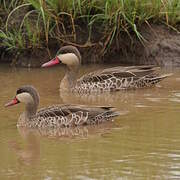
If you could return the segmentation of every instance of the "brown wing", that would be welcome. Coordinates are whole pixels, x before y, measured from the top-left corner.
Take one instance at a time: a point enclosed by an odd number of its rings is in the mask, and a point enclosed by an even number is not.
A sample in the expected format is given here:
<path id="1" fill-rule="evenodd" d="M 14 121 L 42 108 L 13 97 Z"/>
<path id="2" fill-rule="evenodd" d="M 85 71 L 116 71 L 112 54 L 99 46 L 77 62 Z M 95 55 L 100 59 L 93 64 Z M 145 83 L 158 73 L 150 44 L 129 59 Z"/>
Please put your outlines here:
<path id="1" fill-rule="evenodd" d="M 111 119 L 111 118 L 119 115 L 119 113 L 115 111 L 114 110 L 113 108 L 109 107 L 90 107 L 82 105 L 57 105 L 41 109 L 36 115 L 34 119 L 38 120 L 38 125 L 42 127 L 46 126 L 53 127 L 69 127 L 82 125 L 86 125 L 100 123 L 107 120 Z M 37 124 L 35 121 L 36 125 L 34 126 L 37 126 Z"/>
<path id="2" fill-rule="evenodd" d="M 56 105 L 41 109 L 40 109 L 37 114 L 39 116 L 47 117 L 62 116 L 64 117 L 72 114 L 73 113 L 78 113 L 80 112 L 86 115 L 88 113 L 93 117 L 97 116 L 97 115 L 102 113 L 106 111 L 110 111 L 113 107 L 108 107 L 98 106 L 92 107 L 81 105 Z"/>
<path id="3" fill-rule="evenodd" d="M 158 69 L 160 68 L 153 65 L 147 65 L 145 66 L 133 66 L 123 67 L 121 66 L 110 68 L 105 69 L 92 72 L 81 77 L 78 81 L 79 83 L 84 82 L 99 82 L 108 79 L 112 77 L 121 78 L 125 78 L 132 77 L 137 78 L 137 79 L 153 73 Z"/>
<path id="4" fill-rule="evenodd" d="M 66 116 L 70 113 L 69 112 L 62 110 L 63 106 L 64 105 L 53 105 L 55 106 L 46 107 L 39 110 L 37 114 L 39 116 L 51 117 L 56 116 Z"/>

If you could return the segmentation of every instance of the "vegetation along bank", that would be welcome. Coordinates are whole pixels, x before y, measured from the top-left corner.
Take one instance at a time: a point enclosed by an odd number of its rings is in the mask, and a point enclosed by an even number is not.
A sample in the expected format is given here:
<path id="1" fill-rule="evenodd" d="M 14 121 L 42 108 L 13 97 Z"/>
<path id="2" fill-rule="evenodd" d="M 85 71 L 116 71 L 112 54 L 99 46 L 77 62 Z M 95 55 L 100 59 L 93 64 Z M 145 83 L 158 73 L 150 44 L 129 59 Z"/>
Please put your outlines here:
<path id="1" fill-rule="evenodd" d="M 88 0 L 0 0 L 0 62 L 7 62 L 16 65 L 27 67 L 38 67 L 44 62 L 55 56 L 58 50 L 61 46 L 69 44 L 74 45 L 78 48 L 83 56 L 83 63 L 96 62 L 94 63 L 109 62 L 115 62 L 129 64 L 155 64 L 165 66 L 167 65 L 180 66 L 180 0 Z"/>

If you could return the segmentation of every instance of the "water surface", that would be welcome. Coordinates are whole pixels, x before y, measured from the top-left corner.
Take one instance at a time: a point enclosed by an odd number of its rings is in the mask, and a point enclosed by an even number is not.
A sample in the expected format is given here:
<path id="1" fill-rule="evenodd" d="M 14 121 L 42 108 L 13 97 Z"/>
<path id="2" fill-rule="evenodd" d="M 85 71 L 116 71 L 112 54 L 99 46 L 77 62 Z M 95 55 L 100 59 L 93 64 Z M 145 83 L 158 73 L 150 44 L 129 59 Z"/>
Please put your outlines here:
<path id="1" fill-rule="evenodd" d="M 162 70 L 165 72 L 172 72 L 173 70 L 174 75 L 160 83 L 158 87 L 133 91 L 124 91 L 102 95 L 83 97 L 79 97 L 59 94 L 59 80 L 62 79 L 64 72 L 64 67 L 58 67 L 47 69 L 19 69 L 11 68 L 5 65 L 0 65 L 0 80 L 1 84 L 0 89 L 1 96 L 0 101 L 1 106 L 0 113 L 0 179 L 44 179 L 48 180 L 55 179 L 75 179 L 79 180 L 84 179 L 157 179 L 179 179 L 180 177 L 180 110 L 180 69 L 166 70 Z M 112 123 L 97 127 L 89 127 L 79 128 L 67 131 L 55 132 L 33 132 L 26 129 L 17 129 L 16 123 L 20 114 L 24 108 L 23 104 L 8 108 L 4 108 L 3 105 L 14 96 L 17 88 L 26 84 L 30 84 L 35 86 L 38 90 L 41 97 L 40 102 L 40 107 L 62 103 L 75 103 L 101 105 L 109 105 L 117 107 L 122 115 L 117 118 Z M 93 65 L 89 66 L 81 66 L 80 75 L 103 67 L 102 65 Z M 57 137 L 53 137 L 56 133 Z"/>

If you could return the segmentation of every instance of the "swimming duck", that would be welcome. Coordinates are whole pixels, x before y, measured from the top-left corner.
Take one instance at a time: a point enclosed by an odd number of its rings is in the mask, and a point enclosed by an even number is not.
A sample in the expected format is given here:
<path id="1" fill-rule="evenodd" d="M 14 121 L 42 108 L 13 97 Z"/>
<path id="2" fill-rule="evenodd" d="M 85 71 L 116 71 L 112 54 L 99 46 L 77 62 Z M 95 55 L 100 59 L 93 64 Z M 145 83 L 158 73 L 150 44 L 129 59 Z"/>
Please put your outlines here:
<path id="1" fill-rule="evenodd" d="M 5 107 L 11 106 L 17 104 L 21 102 L 25 103 L 26 107 L 25 108 L 25 112 L 21 114 L 16 126 L 20 126 L 36 128 L 44 128 L 49 127 L 54 128 L 69 127 L 73 127 L 86 125 L 99 124 L 106 121 L 110 120 L 114 117 L 119 115 L 120 114 L 116 111 L 115 111 L 113 107 L 99 106 L 90 107 L 83 105 L 55 105 L 45 108 L 43 108 L 38 111 L 37 110 L 39 103 L 39 96 L 37 90 L 33 87 L 28 85 L 20 87 L 17 91 L 15 98 L 11 101 L 9 103 L 5 104 Z"/>
<path id="2" fill-rule="evenodd" d="M 70 91 L 82 93 L 98 92 L 109 91 L 115 91 L 125 89 L 134 89 L 147 87 L 151 87 L 165 78 L 169 76 L 169 74 L 159 75 L 156 71 L 160 68 L 153 65 L 135 66 L 121 67 L 123 66 L 114 67 L 96 71 L 84 75 L 79 79 L 77 79 L 78 70 L 81 63 L 81 57 L 80 53 L 76 47 L 70 45 L 60 48 L 59 53 L 56 57 L 48 62 L 43 64 L 42 67 L 48 67 L 56 65 L 61 63 L 66 65 L 66 73 L 63 79 L 60 84 L 60 91 Z"/>

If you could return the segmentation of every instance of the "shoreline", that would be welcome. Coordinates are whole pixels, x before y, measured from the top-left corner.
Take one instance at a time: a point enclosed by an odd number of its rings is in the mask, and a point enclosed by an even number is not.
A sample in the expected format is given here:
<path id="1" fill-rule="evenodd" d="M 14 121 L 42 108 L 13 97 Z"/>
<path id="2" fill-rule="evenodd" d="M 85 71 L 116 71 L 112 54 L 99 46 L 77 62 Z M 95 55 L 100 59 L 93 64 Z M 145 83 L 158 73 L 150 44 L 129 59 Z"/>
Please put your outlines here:
<path id="1" fill-rule="evenodd" d="M 102 51 L 101 43 L 97 42 L 92 46 L 84 46 L 80 47 L 76 46 L 80 51 L 82 55 L 82 64 L 95 63 L 119 63 L 131 65 L 152 64 L 160 66 L 180 66 L 180 34 L 170 29 L 166 26 L 161 24 L 153 24 L 150 29 L 147 25 L 141 27 L 140 31 L 143 36 L 145 40 L 143 44 L 139 41 L 135 35 L 133 36 L 133 40 L 128 38 L 127 35 L 122 36 L 117 40 L 113 41 L 111 46 L 108 50 L 105 55 L 102 56 L 99 52 Z M 56 42 L 50 41 L 48 49 L 46 48 L 40 48 L 24 50 L 17 54 L 5 52 L 0 48 L 0 62 L 4 62 L 8 63 L 12 65 L 23 67 L 39 67 L 43 63 L 54 57 L 56 53 L 61 45 Z M 78 34 L 82 40 L 84 38 L 83 34 Z M 66 43 L 62 43 L 62 46 L 67 45 Z M 74 43 L 68 43 L 71 44 L 76 44 Z"/>
<path id="2" fill-rule="evenodd" d="M 145 64 L 155 64 L 161 66 L 180 66 L 179 58 L 180 54 L 180 1 L 175 0 L 171 0 L 164 1 L 160 0 L 154 1 L 147 0 L 137 1 L 128 0 L 116 1 L 74 1 L 70 0 L 54 1 L 28 1 L 21 0 L 16 2 L 6 1 L 0 2 L 0 62 L 6 61 L 13 65 L 25 67 L 38 67 L 42 64 L 55 56 L 59 48 L 65 45 L 73 45 L 77 47 L 82 55 L 83 63 L 102 63 L 115 62 L 134 65 Z"/>

